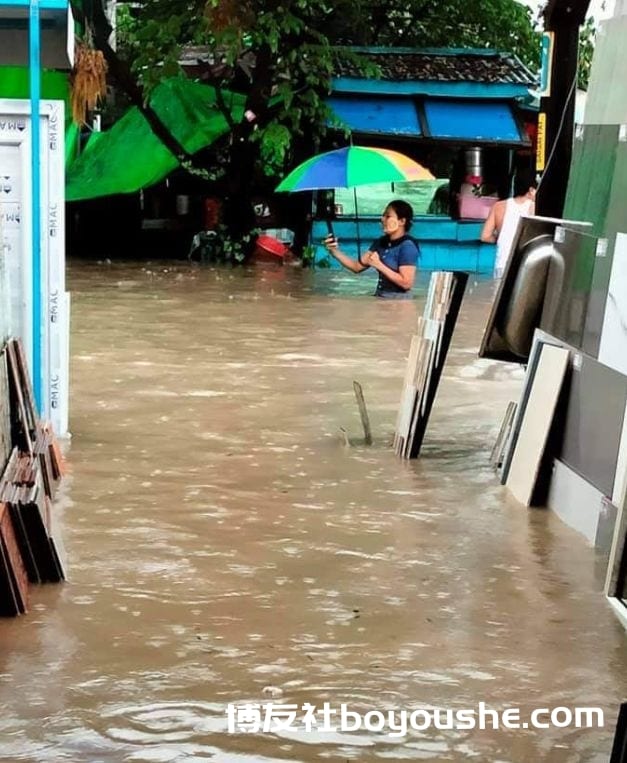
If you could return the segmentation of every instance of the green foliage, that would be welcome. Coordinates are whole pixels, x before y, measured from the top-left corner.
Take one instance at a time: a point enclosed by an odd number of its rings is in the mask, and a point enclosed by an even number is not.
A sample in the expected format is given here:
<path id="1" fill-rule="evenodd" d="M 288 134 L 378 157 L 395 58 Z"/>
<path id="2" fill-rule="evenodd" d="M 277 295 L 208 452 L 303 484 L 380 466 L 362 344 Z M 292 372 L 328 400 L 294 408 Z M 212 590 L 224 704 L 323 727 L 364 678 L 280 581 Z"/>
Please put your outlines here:
<path id="1" fill-rule="evenodd" d="M 595 42 L 596 32 L 596 25 L 593 17 L 589 17 L 581 28 L 579 40 L 578 79 L 578 87 L 586 91 L 589 81 Z"/>
<path id="2" fill-rule="evenodd" d="M 221 179 L 226 175 L 225 162 L 221 165 L 216 163 L 216 165 L 209 168 L 198 167 L 194 165 L 189 161 L 181 161 L 181 167 L 188 172 L 188 173 L 208 182 L 215 182 Z"/>
<path id="3" fill-rule="evenodd" d="M 331 258 L 328 254 L 316 261 L 315 259 L 316 247 L 313 245 L 304 246 L 301 256 L 301 261 L 304 268 L 314 268 L 327 269 L 331 268 L 332 264 Z"/>
<path id="4" fill-rule="evenodd" d="M 377 0 L 338 0 L 329 19 L 332 40 L 348 44 L 369 46 L 378 45 L 428 47 L 490 47 L 515 54 L 534 71 L 538 66 L 540 53 L 539 34 L 534 23 L 531 10 L 525 5 L 514 0 L 482 0 L 476 3 L 465 0 L 443 0 L 437 3 L 426 0 L 393 0 L 385 4 Z"/>
<path id="5" fill-rule="evenodd" d="M 304 267 L 308 267 L 313 266 L 315 259 L 315 247 L 312 245 L 308 245 L 303 248 L 301 255 L 301 260 Z"/>
<path id="6" fill-rule="evenodd" d="M 274 174 L 275 168 L 284 166 L 286 154 L 291 144 L 291 133 L 287 126 L 275 120 L 274 120 L 266 126 L 253 134 L 253 139 L 259 140 L 260 144 L 260 159 L 263 170 L 268 174 Z"/>
<path id="7" fill-rule="evenodd" d="M 240 236 L 234 237 L 225 225 L 219 225 L 216 231 L 202 231 L 194 236 L 188 256 L 189 260 L 198 261 L 203 264 L 222 263 L 241 264 L 246 258 L 252 249 L 254 239 L 259 235 L 260 231 L 256 229 L 251 230 Z"/>

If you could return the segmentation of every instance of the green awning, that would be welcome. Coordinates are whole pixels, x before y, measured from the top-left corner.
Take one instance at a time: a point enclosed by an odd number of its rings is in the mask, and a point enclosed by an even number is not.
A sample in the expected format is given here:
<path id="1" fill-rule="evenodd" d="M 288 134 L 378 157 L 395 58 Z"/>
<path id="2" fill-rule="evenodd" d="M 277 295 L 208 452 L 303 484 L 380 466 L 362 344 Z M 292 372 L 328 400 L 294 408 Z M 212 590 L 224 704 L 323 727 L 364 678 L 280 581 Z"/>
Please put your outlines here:
<path id="1" fill-rule="evenodd" d="M 83 153 L 67 167 L 66 186 L 66 200 L 74 201 L 138 191 L 158 182 L 178 166 L 178 161 L 153 132 L 145 118 L 137 107 L 133 107 L 108 131 L 92 135 Z M 180 78 L 173 78 L 158 85 L 151 95 L 150 104 L 165 125 L 188 153 L 192 154 L 211 144 L 230 130 L 227 120 L 216 102 L 216 92 L 214 88 Z M 246 96 L 222 90 L 222 98 L 234 123 L 241 122 Z"/>

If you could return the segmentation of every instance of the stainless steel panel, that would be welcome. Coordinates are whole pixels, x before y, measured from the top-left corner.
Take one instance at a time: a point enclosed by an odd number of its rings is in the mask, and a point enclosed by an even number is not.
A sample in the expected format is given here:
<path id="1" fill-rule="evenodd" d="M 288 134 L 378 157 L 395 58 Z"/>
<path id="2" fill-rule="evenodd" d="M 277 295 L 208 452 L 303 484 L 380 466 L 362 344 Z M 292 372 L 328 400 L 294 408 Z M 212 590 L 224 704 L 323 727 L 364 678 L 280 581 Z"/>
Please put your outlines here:
<path id="1" fill-rule="evenodd" d="M 511 292 L 505 310 L 498 316 L 497 329 L 512 353 L 523 359 L 528 358 L 534 331 L 538 324 L 539 313 L 542 308 L 545 294 L 545 286 L 552 261 L 555 257 L 554 245 L 550 235 L 542 235 L 529 241 L 522 249 L 519 266 L 511 288 Z"/>
<path id="2" fill-rule="evenodd" d="M 527 361 L 531 347 L 534 329 L 539 326 L 544 306 L 544 301 L 549 271 L 549 263 L 563 255 L 553 244 L 556 227 L 574 231 L 591 231 L 592 223 L 531 216 L 520 220 L 509 258 L 495 298 L 482 341 L 478 356 L 521 363 Z M 555 275 L 557 283 L 561 265 L 557 261 Z"/>
<path id="3" fill-rule="evenodd" d="M 547 279 L 540 328 L 553 336 L 561 339 L 576 348 L 588 350 L 584 345 L 584 337 L 596 258 L 597 238 L 586 233 L 561 228 L 556 234 L 554 243 L 555 255 L 551 261 Z"/>

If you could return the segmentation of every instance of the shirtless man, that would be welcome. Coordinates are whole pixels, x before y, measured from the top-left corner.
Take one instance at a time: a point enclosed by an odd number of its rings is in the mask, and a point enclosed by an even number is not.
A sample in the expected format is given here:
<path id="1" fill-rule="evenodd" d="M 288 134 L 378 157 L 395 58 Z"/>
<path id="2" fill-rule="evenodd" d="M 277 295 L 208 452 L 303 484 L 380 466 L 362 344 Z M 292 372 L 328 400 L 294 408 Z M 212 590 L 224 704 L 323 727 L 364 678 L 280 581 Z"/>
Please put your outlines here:
<path id="1" fill-rule="evenodd" d="M 482 242 L 489 243 L 497 243 L 497 250 L 494 273 L 495 278 L 502 277 L 511 250 L 519 219 L 523 216 L 533 215 L 535 211 L 536 180 L 534 175 L 530 172 L 519 172 L 516 176 L 514 182 L 514 197 L 509 199 L 495 202 L 485 223 L 480 237 Z"/>

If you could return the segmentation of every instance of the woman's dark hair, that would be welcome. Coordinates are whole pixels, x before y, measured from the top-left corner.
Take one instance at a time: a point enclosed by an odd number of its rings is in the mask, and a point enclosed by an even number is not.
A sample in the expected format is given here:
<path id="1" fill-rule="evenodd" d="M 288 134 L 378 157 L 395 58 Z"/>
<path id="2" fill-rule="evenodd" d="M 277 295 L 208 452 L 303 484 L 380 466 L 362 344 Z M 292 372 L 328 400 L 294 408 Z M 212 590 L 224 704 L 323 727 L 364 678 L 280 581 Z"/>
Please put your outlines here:
<path id="1" fill-rule="evenodd" d="M 536 175 L 533 170 L 525 168 L 526 169 L 519 170 L 514 178 L 513 191 L 514 196 L 521 196 L 527 193 L 530 187 L 535 188 L 537 187 Z"/>
<path id="2" fill-rule="evenodd" d="M 405 219 L 405 231 L 409 233 L 413 219 L 413 210 L 410 204 L 402 200 L 394 200 L 389 202 L 386 208 L 392 208 L 399 219 Z"/>

